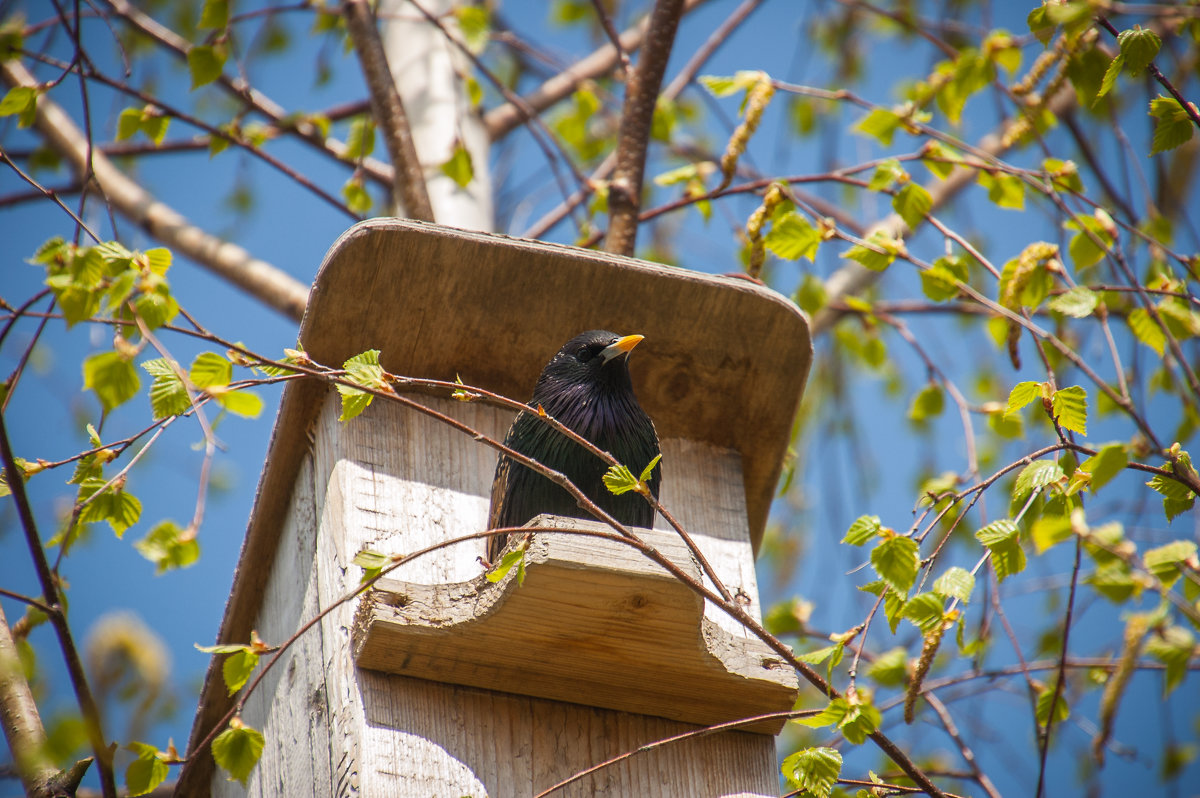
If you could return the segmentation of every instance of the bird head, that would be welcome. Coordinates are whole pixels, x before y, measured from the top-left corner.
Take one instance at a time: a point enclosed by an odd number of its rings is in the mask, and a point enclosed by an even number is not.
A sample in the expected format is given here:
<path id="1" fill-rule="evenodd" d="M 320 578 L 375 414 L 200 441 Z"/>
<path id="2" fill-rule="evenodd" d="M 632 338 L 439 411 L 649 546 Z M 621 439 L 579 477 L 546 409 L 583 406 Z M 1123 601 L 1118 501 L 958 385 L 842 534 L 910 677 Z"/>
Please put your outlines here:
<path id="1" fill-rule="evenodd" d="M 637 335 L 622 336 L 606 330 L 591 330 L 578 335 L 567 342 L 546 366 L 539 381 L 539 388 L 565 385 L 592 385 L 621 390 L 631 390 L 632 386 L 627 363 L 628 354 L 645 336 Z"/>

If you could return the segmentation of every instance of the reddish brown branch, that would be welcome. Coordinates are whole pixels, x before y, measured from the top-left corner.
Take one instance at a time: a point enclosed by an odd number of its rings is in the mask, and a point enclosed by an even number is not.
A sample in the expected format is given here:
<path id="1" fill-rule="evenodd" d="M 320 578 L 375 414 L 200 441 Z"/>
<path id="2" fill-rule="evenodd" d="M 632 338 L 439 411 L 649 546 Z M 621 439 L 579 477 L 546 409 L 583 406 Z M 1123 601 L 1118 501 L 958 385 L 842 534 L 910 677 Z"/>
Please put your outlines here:
<path id="1" fill-rule="evenodd" d="M 627 85 L 617 147 L 617 164 L 609 192 L 610 224 L 605 245 L 606 251 L 626 255 L 634 255 L 641 199 L 641 192 L 653 116 L 659 91 L 672 48 L 683 6 L 683 0 L 656 0 L 646 39 L 631 79 Z"/>

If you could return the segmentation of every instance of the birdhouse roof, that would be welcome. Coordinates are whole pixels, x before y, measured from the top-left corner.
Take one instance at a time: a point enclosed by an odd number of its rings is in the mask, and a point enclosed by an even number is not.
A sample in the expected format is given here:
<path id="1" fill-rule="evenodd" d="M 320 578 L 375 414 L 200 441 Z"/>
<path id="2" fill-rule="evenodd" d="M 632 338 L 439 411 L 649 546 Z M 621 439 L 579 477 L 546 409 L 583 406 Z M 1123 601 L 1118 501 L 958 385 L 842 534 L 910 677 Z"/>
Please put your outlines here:
<path id="1" fill-rule="evenodd" d="M 316 278 L 299 336 L 308 355 L 321 364 L 336 366 L 367 349 L 380 349 L 382 366 L 398 375 L 462 381 L 526 402 L 543 366 L 565 341 L 583 330 L 597 328 L 646 336 L 629 361 L 636 392 L 662 438 L 681 437 L 736 450 L 742 456 L 750 532 L 756 549 L 761 538 L 811 361 L 812 345 L 806 318 L 793 302 L 751 280 L 735 276 L 716 276 L 592 250 L 391 218 L 356 223 L 332 245 Z M 309 418 L 296 418 L 284 427 L 302 431 Z"/>

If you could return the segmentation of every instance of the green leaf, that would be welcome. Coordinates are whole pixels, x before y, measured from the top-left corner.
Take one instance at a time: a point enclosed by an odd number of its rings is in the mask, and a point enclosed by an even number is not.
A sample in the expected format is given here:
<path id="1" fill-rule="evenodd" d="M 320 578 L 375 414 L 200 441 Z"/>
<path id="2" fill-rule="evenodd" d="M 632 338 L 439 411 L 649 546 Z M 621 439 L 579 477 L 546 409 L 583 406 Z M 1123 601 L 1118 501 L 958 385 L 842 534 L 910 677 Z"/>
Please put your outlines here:
<path id="1" fill-rule="evenodd" d="M 1041 396 L 1042 383 L 1033 381 L 1024 381 L 1016 384 L 1010 392 L 1003 417 L 1007 418 L 1017 413 L 1030 403 Z"/>
<path id="2" fill-rule="evenodd" d="M 1026 563 L 1026 558 L 1018 537 L 1014 537 L 1004 541 L 1000 541 L 988 546 L 993 567 L 996 572 L 998 580 L 1002 582 L 1006 578 L 1024 570 Z"/>
<path id="3" fill-rule="evenodd" d="M 874 138 L 885 147 L 890 147 L 896 130 L 901 126 L 901 117 L 891 110 L 879 108 L 871 111 L 853 129 Z"/>
<path id="4" fill-rule="evenodd" d="M 877 231 L 861 244 L 854 245 L 839 257 L 853 260 L 873 271 L 884 271 L 894 260 L 897 254 L 902 251 L 904 246 L 902 240 L 890 238 L 886 233 Z"/>
<path id="5" fill-rule="evenodd" d="M 1079 231 L 1071 238 L 1068 251 L 1077 270 L 1082 271 L 1098 263 L 1113 245 L 1113 222 L 1106 212 L 1098 210 L 1099 216 L 1080 216 L 1064 224 L 1064 228 Z"/>
<path id="6" fill-rule="evenodd" d="M 118 141 L 130 139 L 139 132 L 141 124 L 142 114 L 142 109 L 134 108 L 126 108 L 119 114 L 118 121 L 116 138 Z"/>
<path id="7" fill-rule="evenodd" d="M 1127 449 L 1124 444 L 1114 443 L 1102 447 L 1097 453 L 1080 464 L 1079 470 L 1086 472 L 1090 475 L 1088 482 L 1089 491 L 1094 492 L 1117 476 L 1127 465 L 1129 461 Z"/>
<path id="8" fill-rule="evenodd" d="M 222 675 L 230 696 L 236 694 L 246 682 L 259 662 L 259 654 L 247 647 L 242 647 L 237 651 L 227 655 L 222 665 Z"/>
<path id="9" fill-rule="evenodd" d="M 928 170 L 938 178 L 944 180 L 952 173 L 956 165 L 962 162 L 961 156 L 955 151 L 940 142 L 930 140 L 925 148 L 925 154 L 922 161 Z"/>
<path id="10" fill-rule="evenodd" d="M 620 495 L 637 488 L 638 481 L 623 463 L 610 467 L 602 477 L 603 483 L 610 492 L 616 495 Z"/>
<path id="11" fill-rule="evenodd" d="M 189 567 L 198 561 L 200 553 L 198 542 L 194 536 L 185 536 L 183 530 L 172 521 L 163 521 L 154 527 L 147 536 L 133 544 L 135 549 L 144 557 L 156 565 L 156 576 L 171 570 Z"/>
<path id="12" fill-rule="evenodd" d="M 1145 309 L 1139 307 L 1130 311 L 1127 318 L 1127 323 L 1137 339 L 1155 351 L 1161 359 L 1165 351 L 1166 339 L 1164 331 Z"/>
<path id="13" fill-rule="evenodd" d="M 1073 161 L 1054 158 L 1047 158 L 1043 160 L 1042 167 L 1056 191 L 1062 191 L 1074 193 L 1084 193 L 1084 187 L 1079 175 L 1077 164 Z"/>
<path id="14" fill-rule="evenodd" d="M 1153 30 L 1143 29 L 1139 26 L 1122 32 L 1118 35 L 1118 42 L 1120 50 L 1120 56 L 1124 58 L 1126 67 L 1131 76 L 1136 77 L 1147 68 L 1157 55 L 1161 46 L 1161 39 Z"/>
<path id="15" fill-rule="evenodd" d="M 784 759 L 781 768 L 783 776 L 793 788 L 807 791 L 817 798 L 829 798 L 837 782 L 842 767 L 842 756 L 836 749 L 824 747 L 814 747 L 795 752 Z"/>
<path id="16" fill-rule="evenodd" d="M 146 371 L 155 377 L 149 392 L 153 418 L 159 419 L 187 412 L 191 405 L 184 385 L 166 360 L 160 358 L 146 361 L 141 364 Z"/>
<path id="17" fill-rule="evenodd" d="M 1084 318 L 1092 314 L 1099 302 L 1098 294 L 1085 286 L 1078 285 L 1049 301 L 1048 306 L 1052 310 L 1074 318 Z"/>
<path id="18" fill-rule="evenodd" d="M 733 77 L 726 77 L 703 75 L 697 78 L 698 82 L 706 88 L 710 93 L 719 98 L 733 95 L 740 91 L 750 90 L 762 79 L 763 73 L 751 70 L 737 72 Z"/>
<path id="19" fill-rule="evenodd" d="M 876 168 L 868 184 L 868 189 L 874 191 L 880 191 L 890 187 L 899 180 L 909 181 L 910 177 L 896 158 L 889 158 L 882 161 Z"/>
<path id="20" fill-rule="evenodd" d="M 490 571 L 486 575 L 487 580 L 492 583 L 498 583 L 509 573 L 514 566 L 518 567 L 517 577 L 518 585 L 522 585 L 525 572 L 525 557 L 526 551 L 524 547 L 519 547 L 505 553 L 498 564 Z"/>
<path id="21" fill-rule="evenodd" d="M 370 212 L 373 206 L 373 200 L 366 188 L 361 176 L 354 175 L 342 186 L 342 195 L 348 208 L 354 213 L 364 217 Z"/>
<path id="22" fill-rule="evenodd" d="M 1073 534 L 1073 526 L 1070 518 L 1063 515 L 1045 515 L 1038 518 L 1032 523 L 1030 534 L 1035 550 L 1039 555 L 1055 545 L 1069 539 Z"/>
<path id="23" fill-rule="evenodd" d="M 1195 649 L 1195 639 L 1190 631 L 1182 627 L 1172 625 L 1151 635 L 1147 641 L 1146 652 L 1160 661 L 1166 666 L 1164 685 L 1164 697 L 1168 695 L 1181 683 L 1186 674 Z"/>
<path id="24" fill-rule="evenodd" d="M 152 331 L 170 322 L 179 312 L 178 302 L 166 291 L 165 287 L 160 286 L 161 290 L 157 289 L 153 292 L 141 294 L 134 302 L 134 310 Z"/>
<path id="25" fill-rule="evenodd" d="M 163 760 L 159 758 L 157 749 L 150 745 L 135 742 L 126 747 L 139 755 L 130 763 L 125 772 L 125 782 L 129 797 L 148 794 L 163 783 L 169 774 L 169 767 Z"/>
<path id="26" fill-rule="evenodd" d="M 881 521 L 879 516 L 872 516 L 862 515 L 852 523 L 841 542 L 857 546 L 863 545 L 876 537 L 881 531 Z"/>
<path id="27" fill-rule="evenodd" d="M 170 117 L 157 113 L 148 114 L 144 112 L 140 127 L 141 131 L 145 134 L 147 138 L 154 142 L 156 146 L 162 144 L 168 130 L 171 121 Z"/>
<path id="28" fill-rule="evenodd" d="M 952 566 L 934 582 L 933 591 L 939 595 L 949 598 L 955 598 L 964 603 L 968 603 L 975 584 L 975 576 L 968 571 L 958 566 Z"/>
<path id="29" fill-rule="evenodd" d="M 860 693 L 858 701 L 852 702 L 845 698 L 837 699 L 847 705 L 847 710 L 845 715 L 838 724 L 839 729 L 848 742 L 854 745 L 860 745 L 882 724 L 882 717 L 880 711 L 868 700 L 863 700 L 864 694 Z"/>
<path id="30" fill-rule="evenodd" d="M 24 128 L 30 127 L 36 119 L 36 107 L 39 90 L 34 87 L 17 86 L 10 89 L 0 101 L 0 117 L 14 115 L 19 115 L 19 127 Z"/>
<path id="31" fill-rule="evenodd" d="M 908 412 L 908 418 L 919 425 L 928 419 L 940 415 L 943 411 L 945 402 L 943 388 L 936 382 L 930 382 L 914 397 Z"/>
<path id="32" fill-rule="evenodd" d="M 356 117 L 351 122 L 346 141 L 345 158 L 352 160 L 358 160 L 370 155 L 373 151 L 375 146 L 375 126 L 371 117 L 365 115 Z"/>
<path id="33" fill-rule="evenodd" d="M 1012 497 L 1013 501 L 1023 501 L 1031 491 L 1037 490 L 1060 481 L 1065 478 L 1065 474 L 1058 462 L 1051 460 L 1037 460 L 1025 467 L 1017 477 L 1013 490 Z"/>
<path id="34" fill-rule="evenodd" d="M 923 633 L 928 634 L 937 629 L 945 619 L 943 598 L 932 592 L 917 594 L 906 602 L 900 616 L 913 622 Z"/>
<path id="35" fill-rule="evenodd" d="M 892 202 L 893 208 L 904 220 L 910 230 L 915 230 L 932 208 L 932 197 L 924 187 L 915 183 L 909 183 L 894 196 Z"/>
<path id="36" fill-rule="evenodd" d="M 1124 65 L 1125 60 L 1123 55 L 1117 54 L 1110 62 L 1105 72 L 1099 88 L 1091 105 L 1095 107 L 1096 103 L 1103 97 L 1108 94 L 1116 83 L 1116 80 Z"/>
<path id="37" fill-rule="evenodd" d="M 1047 297 L 1054 284 L 1054 279 L 1049 267 L 1050 263 L 1054 261 L 1058 250 L 1054 245 L 1038 242 L 1029 246 L 1017 257 L 1006 262 L 1001 272 L 999 300 L 1004 306 L 1016 310 L 1024 306 L 1035 308 Z"/>
<path id="38" fill-rule="evenodd" d="M 662 459 L 661 453 L 652 458 L 639 475 L 639 482 L 646 483 L 651 478 L 654 469 Z"/>
<path id="39" fill-rule="evenodd" d="M 999 207 L 1017 210 L 1024 210 L 1024 183 L 1017 176 L 999 172 L 980 171 L 977 182 L 987 190 L 989 199 Z"/>
<path id="40" fill-rule="evenodd" d="M 1087 408 L 1087 397 L 1086 390 L 1082 387 L 1077 385 L 1056 390 L 1052 396 L 1052 409 L 1058 423 L 1065 429 L 1073 431 L 1086 436 Z"/>
<path id="41" fill-rule="evenodd" d="M 228 51 L 226 47 L 215 45 L 195 45 L 189 49 L 187 58 L 191 80 L 191 90 L 195 89 L 211 83 L 221 76 Z"/>
<path id="42" fill-rule="evenodd" d="M 803 257 L 815 263 L 815 256 L 822 240 L 821 233 L 809 223 L 805 217 L 794 212 L 789 212 L 776 220 L 764 238 L 765 247 L 779 257 L 789 260 L 796 260 Z"/>
<path id="43" fill-rule="evenodd" d="M 205 0 L 197 27 L 203 29 L 221 30 L 227 27 L 229 20 L 229 0 Z"/>
<path id="44" fill-rule="evenodd" d="M 1147 569 L 1167 588 L 1171 587 L 1181 576 L 1180 564 L 1197 555 L 1197 546 L 1195 542 L 1186 540 L 1178 540 L 1146 551 L 1143 555 L 1143 560 Z"/>
<path id="45" fill-rule="evenodd" d="M 881 578 L 901 595 L 905 595 L 915 580 L 918 569 L 918 543 L 911 538 L 898 536 L 882 541 L 872 551 L 870 557 L 872 565 Z"/>
<path id="46" fill-rule="evenodd" d="M 1069 718 L 1070 713 L 1065 690 L 1061 691 L 1055 700 L 1055 690 L 1053 686 L 1045 686 L 1038 693 L 1035 712 L 1037 723 L 1044 728 L 1050 721 L 1051 705 L 1053 703 L 1053 723 L 1060 723 Z"/>
<path id="47" fill-rule="evenodd" d="M 83 376 L 84 388 L 92 390 L 100 401 L 105 412 L 111 411 L 137 394 L 140 387 L 140 379 L 133 364 L 116 351 L 93 354 L 83 362 Z"/>
<path id="48" fill-rule="evenodd" d="M 1011 519 L 999 519 L 976 531 L 974 535 L 977 540 L 988 548 L 999 545 L 1004 545 L 1018 538 L 1019 530 L 1016 524 Z"/>
<path id="49" fill-rule="evenodd" d="M 1098 593 L 1116 604 L 1123 604 L 1133 595 L 1141 591 L 1140 583 L 1135 583 L 1127 566 L 1123 563 L 1118 562 L 1100 567 L 1090 576 L 1086 580 Z"/>
<path id="50" fill-rule="evenodd" d="M 464 5 L 454 8 L 453 12 L 458 21 L 459 27 L 468 50 L 475 55 L 482 53 L 488 45 L 491 29 L 490 11 L 487 6 Z"/>
<path id="51" fill-rule="evenodd" d="M 380 575 L 383 569 L 393 562 L 392 558 L 382 553 L 364 549 L 356 554 L 352 562 L 364 570 L 360 583 L 365 583 Z"/>
<path id="52" fill-rule="evenodd" d="M 794 300 L 800 308 L 811 315 L 827 304 L 828 298 L 823 282 L 813 274 L 806 272 L 802 278 L 799 286 L 794 296 Z"/>
<path id="53" fill-rule="evenodd" d="M 449 160 L 441 165 L 441 172 L 452 179 L 461 188 L 466 188 L 474 177 L 471 155 L 460 141 L 456 146 Z"/>
<path id="54" fill-rule="evenodd" d="M 0 62 L 20 57 L 20 52 L 25 46 L 24 38 L 25 22 L 24 16 L 20 14 L 15 14 L 0 22 Z"/>
<path id="55" fill-rule="evenodd" d="M 823 663 L 828 659 L 830 660 L 830 668 L 835 667 L 841 661 L 844 651 L 844 643 L 838 643 L 836 644 L 796 655 L 797 659 L 808 664 L 815 665 Z"/>
<path id="56" fill-rule="evenodd" d="M 935 261 L 930 268 L 920 272 L 922 290 L 929 299 L 938 302 L 954 299 L 959 295 L 960 287 L 967 282 L 969 276 L 967 262 L 960 256 L 944 256 Z"/>
<path id="57" fill-rule="evenodd" d="M 223 390 L 218 393 L 215 389 L 210 391 L 223 408 L 229 412 L 243 418 L 257 418 L 261 413 L 264 406 L 263 399 L 257 394 L 246 389 L 236 390 Z"/>
<path id="58" fill-rule="evenodd" d="M 359 385 L 376 389 L 386 389 L 388 385 L 382 368 L 379 364 L 379 350 L 371 349 L 345 361 L 343 367 L 347 372 L 346 379 Z M 359 415 L 373 400 L 373 395 L 346 385 L 338 384 L 337 389 L 342 398 L 342 412 L 339 421 L 347 421 Z"/>
<path id="59" fill-rule="evenodd" d="M 895 647 L 877 656 L 867 669 L 866 675 L 874 681 L 885 687 L 898 687 L 906 682 L 908 657 L 905 647 Z"/>
<path id="60" fill-rule="evenodd" d="M 140 517 L 142 506 L 137 498 L 121 489 L 110 488 L 103 493 L 94 497 L 80 515 L 80 521 L 87 523 L 93 523 L 107 520 L 117 537 L 121 537 L 128 528 L 137 523 Z M 78 497 L 80 501 L 88 500 L 108 482 L 101 477 L 86 480 L 81 484 Z"/>
<path id="61" fill-rule="evenodd" d="M 198 388 L 203 388 L 228 385 L 232 379 L 232 363 L 222 355 L 211 352 L 205 352 L 198 355 L 193 362 L 189 372 L 189 379 Z"/>
<path id="62" fill-rule="evenodd" d="M 228 728 L 214 739 L 212 745 L 212 753 L 217 765 L 230 774 L 231 779 L 236 779 L 244 785 L 262 753 L 264 746 L 264 738 L 260 732 L 241 723 L 240 719 L 235 717 Z"/>
<path id="63" fill-rule="evenodd" d="M 702 180 L 713 172 L 717 166 L 711 161 L 703 161 L 696 163 L 688 163 L 655 176 L 653 179 L 654 185 L 667 186 L 686 184 L 694 180 Z"/>
<path id="64" fill-rule="evenodd" d="M 812 728 L 821 728 L 839 723 L 846 715 L 846 702 L 844 698 L 833 699 L 818 715 L 795 718 L 792 722 L 796 724 Z"/>
<path id="65" fill-rule="evenodd" d="M 1152 143 L 1151 155 L 1178 147 L 1192 138 L 1194 125 L 1184 108 L 1173 98 L 1160 95 L 1151 101 L 1149 115 L 1156 120 Z"/>

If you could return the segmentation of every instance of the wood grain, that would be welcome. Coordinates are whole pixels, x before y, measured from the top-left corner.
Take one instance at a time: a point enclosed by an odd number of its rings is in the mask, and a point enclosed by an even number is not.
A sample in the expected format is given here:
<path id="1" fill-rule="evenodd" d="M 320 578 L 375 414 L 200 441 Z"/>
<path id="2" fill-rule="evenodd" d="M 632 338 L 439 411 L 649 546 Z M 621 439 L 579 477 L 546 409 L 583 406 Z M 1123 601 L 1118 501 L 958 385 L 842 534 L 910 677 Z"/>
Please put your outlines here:
<path id="1" fill-rule="evenodd" d="M 797 692 L 796 674 L 756 638 L 734 637 L 703 617 L 704 599 L 638 551 L 614 541 L 550 532 L 534 533 L 525 556 L 526 575 L 519 587 L 515 568 L 498 584 L 481 575 L 469 581 L 428 586 L 384 578 L 363 600 L 354 627 L 355 655 L 360 667 L 451 683 L 554 699 L 708 725 L 792 708 Z M 641 537 L 698 580 L 700 570 L 675 532 L 638 531 Z M 599 523 L 540 515 L 533 526 L 605 530 Z M 783 718 L 746 728 L 775 735 L 783 727 Z"/>

